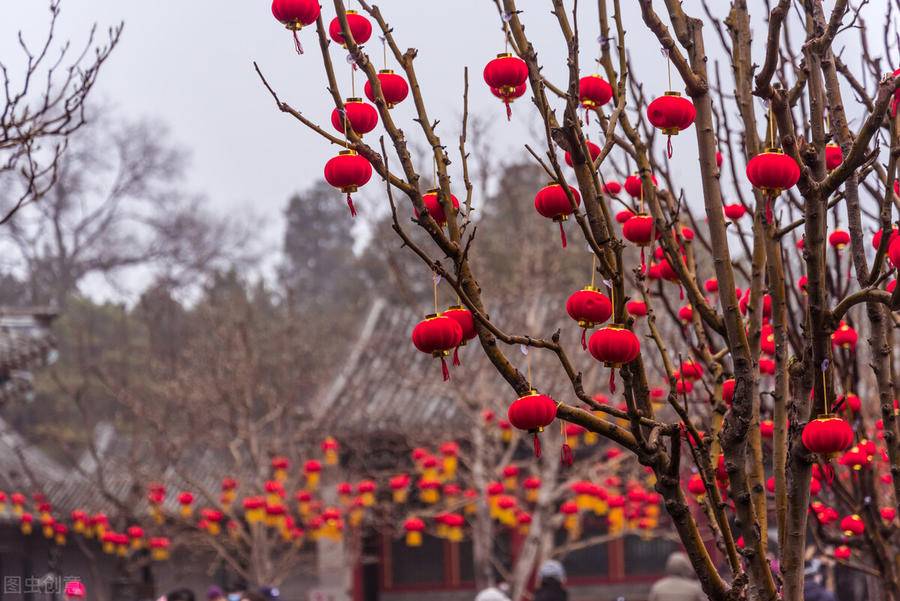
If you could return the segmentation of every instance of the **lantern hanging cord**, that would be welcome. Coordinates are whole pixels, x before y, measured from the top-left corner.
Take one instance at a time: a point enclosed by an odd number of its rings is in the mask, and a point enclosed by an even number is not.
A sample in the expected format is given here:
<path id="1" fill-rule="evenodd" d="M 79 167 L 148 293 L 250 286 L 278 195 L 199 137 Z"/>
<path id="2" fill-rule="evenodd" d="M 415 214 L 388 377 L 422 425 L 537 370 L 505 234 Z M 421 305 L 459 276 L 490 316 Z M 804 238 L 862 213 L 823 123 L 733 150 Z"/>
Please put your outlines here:
<path id="1" fill-rule="evenodd" d="M 440 276 L 435 272 L 433 275 L 433 291 L 434 299 L 435 315 L 439 314 L 438 305 L 438 284 Z"/>
<path id="2" fill-rule="evenodd" d="M 671 62 L 669 50 L 664 48 L 662 51 L 666 58 L 667 64 L 668 88 L 671 92 L 672 88 L 672 83 Z"/>
<path id="3" fill-rule="evenodd" d="M 532 368 L 531 364 L 530 353 L 526 353 L 527 370 L 528 376 L 528 384 L 530 389 L 533 388 L 532 383 L 533 382 L 532 377 Z"/>
<path id="4" fill-rule="evenodd" d="M 387 49 L 387 41 L 386 37 L 382 37 L 383 53 L 383 68 L 387 71 L 388 56 Z"/>
<path id="5" fill-rule="evenodd" d="M 351 67 L 351 89 L 352 93 L 351 96 L 355 98 L 356 97 L 355 78 L 355 73 L 356 69 L 355 62 Z"/>
<path id="6" fill-rule="evenodd" d="M 770 143 L 770 147 L 775 148 L 775 134 L 774 113 L 773 108 L 771 102 L 769 104 L 769 127 Z"/>
<path id="7" fill-rule="evenodd" d="M 596 262 L 596 254 L 592 252 L 592 257 L 591 280 L 591 288 L 595 287 Z"/>

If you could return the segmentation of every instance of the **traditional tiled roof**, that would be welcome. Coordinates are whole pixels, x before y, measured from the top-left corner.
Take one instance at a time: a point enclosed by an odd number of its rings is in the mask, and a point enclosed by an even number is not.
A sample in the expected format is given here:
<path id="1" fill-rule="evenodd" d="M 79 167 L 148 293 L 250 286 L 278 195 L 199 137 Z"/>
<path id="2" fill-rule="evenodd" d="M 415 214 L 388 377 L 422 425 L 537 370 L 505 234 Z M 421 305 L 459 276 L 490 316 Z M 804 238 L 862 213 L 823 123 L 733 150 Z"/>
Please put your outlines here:
<path id="1" fill-rule="evenodd" d="M 469 407 L 491 407 L 501 414 L 514 398 L 514 393 L 485 356 L 477 339 L 459 350 L 462 366 L 451 367 L 451 381 L 443 382 L 438 360 L 416 350 L 409 339 L 412 329 L 424 316 L 403 307 L 393 307 L 380 298 L 371 304 L 368 314 L 361 322 L 359 338 L 349 347 L 343 367 L 331 384 L 315 402 L 316 417 L 323 431 L 342 437 L 383 432 L 419 432 L 426 436 L 433 432 L 465 432 L 480 412 Z M 599 381 L 601 367 L 581 350 L 579 341 L 580 331 L 565 312 L 565 298 L 542 296 L 527 303 L 518 299 L 488 310 L 499 326 L 512 333 L 549 337 L 561 327 L 563 341 L 577 367 L 585 370 L 585 385 Z M 556 359 L 549 352 L 531 349 L 533 380 L 541 392 L 572 401 L 571 387 Z M 524 373 L 527 368 L 527 358 L 516 348 L 500 344 L 510 361 Z"/>
<path id="2" fill-rule="evenodd" d="M 55 316 L 55 312 L 47 308 L 8 308 L 0 307 L 0 405 L 27 396 L 32 390 L 32 371 L 44 365 L 51 359 L 55 341 L 47 328 Z"/>

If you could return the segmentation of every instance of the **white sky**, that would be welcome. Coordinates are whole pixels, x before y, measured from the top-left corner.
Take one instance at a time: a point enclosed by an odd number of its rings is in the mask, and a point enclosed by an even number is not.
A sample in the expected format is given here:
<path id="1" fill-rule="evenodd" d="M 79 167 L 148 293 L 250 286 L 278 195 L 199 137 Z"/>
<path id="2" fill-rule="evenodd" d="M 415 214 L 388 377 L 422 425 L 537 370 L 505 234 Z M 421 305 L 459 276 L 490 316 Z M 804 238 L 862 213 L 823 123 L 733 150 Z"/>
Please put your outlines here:
<path id="1" fill-rule="evenodd" d="M 174 140 L 191 151 L 189 183 L 192 190 L 207 195 L 215 207 L 259 221 L 260 235 L 275 249 L 280 242 L 282 222 L 280 214 L 289 195 L 321 177 L 323 165 L 336 150 L 291 118 L 278 112 L 253 71 L 252 61 L 256 59 L 281 97 L 309 116 L 327 124 L 331 109 L 314 30 L 300 32 L 308 54 L 297 56 L 289 33 L 273 19 L 268 0 L 64 0 L 59 33 L 79 45 L 94 21 L 103 27 L 125 20 L 124 38 L 100 76 L 97 94 L 127 116 L 160 119 L 171 127 Z M 534 118 L 535 109 L 525 98 L 514 106 L 514 124 L 507 125 L 502 105 L 491 96 L 480 75 L 485 63 L 503 48 L 499 17 L 491 0 L 382 0 L 378 1 L 401 46 L 418 48 L 417 68 L 430 114 L 443 122 L 440 131 L 449 147 L 455 148 L 461 105 L 462 67 L 470 67 L 472 112 L 496 117 L 491 133 L 499 152 L 527 157 L 523 144 L 531 139 L 526 124 Z M 638 77 L 651 98 L 665 90 L 665 65 L 658 44 L 641 21 L 636 2 L 622 0 L 629 47 Z M 546 0 L 521 0 L 523 20 L 552 81 L 565 81 L 564 45 Z M 46 0 L 0 0 L 0 59 L 16 65 L 15 31 L 21 28 L 34 43 L 41 41 L 47 22 Z M 596 2 L 580 2 L 584 71 L 589 72 L 596 45 Z M 682 135 L 676 139 L 676 161 L 686 169 L 696 169 L 694 135 Z M 349 88 L 348 69 L 339 47 L 333 45 L 336 66 Z M 708 26 L 707 43 L 710 56 L 720 56 L 718 39 Z M 408 120 L 413 114 L 407 101 L 394 113 Z M 380 43 L 374 35 L 368 46 L 373 56 L 380 57 Z M 702 16 L 698 0 L 687 0 L 686 8 Z M 321 0 L 328 20 L 334 13 L 332 2 Z M 722 65 L 723 76 L 731 78 L 728 62 Z M 379 197 L 374 189 L 363 195 L 363 207 L 367 196 Z M 405 130 L 411 134 L 415 125 L 409 120 Z M 844 43 L 855 43 L 850 33 Z M 765 31 L 761 20 L 755 29 Z"/>

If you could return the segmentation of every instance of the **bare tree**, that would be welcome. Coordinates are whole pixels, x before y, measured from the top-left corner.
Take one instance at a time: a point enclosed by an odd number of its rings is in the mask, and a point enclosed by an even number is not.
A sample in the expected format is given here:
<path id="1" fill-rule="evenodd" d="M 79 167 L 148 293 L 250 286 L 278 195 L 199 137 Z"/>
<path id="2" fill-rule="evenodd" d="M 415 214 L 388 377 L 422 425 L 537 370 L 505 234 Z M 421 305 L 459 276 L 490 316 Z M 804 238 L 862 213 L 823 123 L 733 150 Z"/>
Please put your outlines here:
<path id="1" fill-rule="evenodd" d="M 68 137 L 86 123 L 86 101 L 96 82 L 100 69 L 120 40 L 123 24 L 110 28 L 104 43 L 96 45 L 97 27 L 92 28 L 82 49 L 73 51 L 69 41 L 57 45 L 56 30 L 62 0 L 49 0 L 50 23 L 43 43 L 37 47 L 30 46 L 20 31 L 17 38 L 26 62 L 18 75 L 20 67 L 0 61 L 5 103 L 0 114 L 0 179 L 5 191 L 0 197 L 0 224 L 8 223 L 20 208 L 43 197 L 56 181 L 59 164 L 67 145 Z"/>
<path id="2" fill-rule="evenodd" d="M 895 345 L 890 326 L 896 324 L 900 293 L 884 287 L 893 272 L 885 257 L 900 250 L 893 238 L 898 120 L 890 105 L 899 82 L 871 50 L 862 15 L 867 3 L 837 2 L 827 11 L 820 0 L 780 1 L 766 11 L 768 35 L 754 53 L 748 2 L 734 0 L 723 18 L 704 2 L 705 20 L 691 14 L 680 2 L 666 0 L 662 16 L 650 0 L 639 1 L 641 20 L 663 48 L 677 79 L 693 105 L 692 133 L 696 138 L 703 205 L 700 211 L 686 202 L 679 186 L 687 174 L 674 172 L 661 151 L 663 139 L 681 128 L 655 130 L 645 115 L 648 99 L 664 89 L 635 81 L 628 57 L 627 28 L 619 0 L 599 0 L 589 39 L 600 32 L 599 68 L 612 88 L 612 110 L 585 107 L 603 128 L 602 146 L 589 147 L 579 91 L 584 23 L 576 2 L 571 12 L 561 0 L 547 2 L 567 49 L 565 84 L 551 82 L 524 25 L 533 16 L 513 0 L 495 0 L 508 49 L 525 63 L 533 104 L 544 125 L 543 149 L 528 151 L 566 195 L 578 229 L 593 252 L 597 275 L 609 284 L 615 327 L 644 330 L 651 348 L 622 367 L 624 408 L 598 403 L 583 382 L 583 369 L 559 334 L 514 333 L 489 309 L 473 257 L 477 252 L 466 146 L 467 93 L 459 149 L 464 194 L 458 210 L 451 204 L 450 151 L 423 97 L 415 66 L 416 49 L 401 50 L 399 36 L 376 5 L 359 0 L 409 84 L 417 119 L 406 129 L 389 110 L 373 60 L 354 40 L 343 0 L 333 0 L 335 20 L 352 61 L 371 85 L 384 134 L 375 144 L 348 128 L 345 138 L 333 135 L 283 100 L 263 77 L 278 107 L 331 143 L 360 153 L 383 179 L 396 233 L 429 271 L 441 275 L 475 318 L 477 335 L 485 354 L 517 396 L 527 395 L 533 384 L 510 357 L 510 346 L 527 346 L 553 356 L 575 402 L 560 402 L 555 415 L 619 443 L 655 472 L 657 489 L 709 598 L 799 601 L 803 596 L 803 565 L 810 512 L 817 518 L 819 549 L 830 554 L 835 543 L 853 551 L 848 566 L 879 576 L 886 599 L 900 598 L 900 580 L 892 536 L 897 522 L 880 508 L 896 509 L 900 498 L 900 451 L 894 402 L 898 388 Z M 841 407 L 836 398 L 853 390 L 879 398 L 854 418 L 856 446 L 843 458 L 839 478 L 817 477 L 825 500 L 809 505 L 814 462 L 820 475 L 833 473 L 828 457 L 812 454 L 800 437 L 806 424 Z M 636 164 L 639 187 L 627 209 L 653 219 L 649 246 L 657 246 L 651 266 L 638 266 L 612 217 L 616 201 L 598 171 L 626 173 Z M 751 197 L 744 191 L 743 166 L 771 146 L 794 161 L 800 177 L 787 193 L 761 185 Z M 433 152 L 446 226 L 428 214 L 410 144 L 423 139 Z M 727 569 L 716 567 L 682 484 L 683 466 L 692 462 L 706 494 L 701 495 Z M 328 89 L 337 110 L 345 110 L 326 22 L 319 14 L 316 27 Z M 838 38 L 858 33 L 862 65 L 856 72 L 833 51 Z M 667 403 L 678 419 L 670 419 L 652 407 L 649 382 L 661 372 L 669 386 Z M 752 210 L 752 228 L 736 225 L 722 213 L 726 194 Z M 851 347 L 848 320 L 868 337 L 869 365 L 838 349 Z M 726 85 L 706 51 L 709 38 L 721 46 L 734 80 Z M 896 53 L 896 6 L 887 4 L 882 53 Z M 781 574 L 772 573 L 767 554 L 769 515 L 776 521 Z M 864 221 L 885 233 L 871 262 L 865 248 Z M 835 531 L 822 504 L 862 524 Z M 850 233 L 841 244 L 829 238 L 829 210 L 835 226 L 845 217 Z M 625 307 L 633 297 L 646 303 L 647 327 Z M 416 212 L 413 223 L 429 235 L 423 243 L 407 231 L 408 203 Z M 669 298 L 673 286 L 652 285 L 651 278 L 675 282 L 690 311 Z M 704 366 L 695 389 L 687 374 L 688 361 Z M 805 245 L 798 256 L 791 231 L 802 228 Z M 884 438 L 884 464 L 874 462 L 877 438 Z M 848 108 L 841 85 L 852 88 L 858 106 Z M 564 171 L 556 150 L 567 151 L 572 171 Z M 574 172 L 581 205 L 566 182 Z M 787 277 L 804 273 L 801 292 Z M 754 96 L 768 102 L 767 115 L 760 114 Z M 713 275 L 713 286 L 707 289 L 700 274 Z M 773 494 L 768 498 L 765 485 L 771 472 Z M 766 57 L 760 67 L 753 65 L 753 55 Z M 850 130 L 850 109 L 859 126 Z M 839 252 L 849 244 L 851 261 Z M 734 393 L 722 394 L 726 380 Z M 719 168 L 718 153 L 729 162 Z"/>

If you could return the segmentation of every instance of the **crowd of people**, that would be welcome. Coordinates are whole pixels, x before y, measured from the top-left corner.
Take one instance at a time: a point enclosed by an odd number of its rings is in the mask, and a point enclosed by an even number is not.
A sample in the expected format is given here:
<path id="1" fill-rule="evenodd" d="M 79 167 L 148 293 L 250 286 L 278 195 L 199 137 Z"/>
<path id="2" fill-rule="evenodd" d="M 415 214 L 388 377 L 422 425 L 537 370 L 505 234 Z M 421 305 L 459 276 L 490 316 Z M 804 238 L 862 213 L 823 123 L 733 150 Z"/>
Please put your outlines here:
<path id="1" fill-rule="evenodd" d="M 206 601 L 277 601 L 279 598 L 279 591 L 275 588 L 262 588 L 258 590 L 225 592 L 219 586 L 212 586 L 207 590 Z M 173 590 L 156 601 L 197 601 L 195 594 L 190 589 L 184 588 Z"/>
<path id="2" fill-rule="evenodd" d="M 686 554 L 682 552 L 674 552 L 668 558 L 665 569 L 666 575 L 652 586 L 646 601 L 708 601 Z M 537 575 L 537 588 L 534 593 L 533 601 L 569 601 L 569 595 L 566 589 L 566 573 L 564 567 L 558 560 L 548 560 L 541 565 Z M 838 601 L 836 594 L 823 584 L 821 561 L 815 559 L 809 562 L 805 571 L 804 601 Z M 476 594 L 475 601 L 511 601 L 508 595 L 508 588 L 502 584 L 497 587 L 490 587 Z"/>

